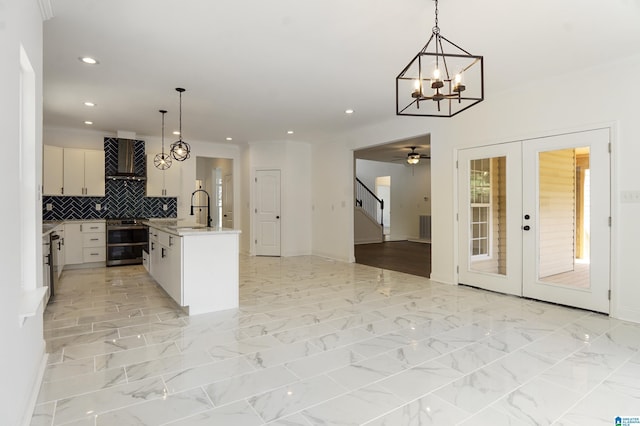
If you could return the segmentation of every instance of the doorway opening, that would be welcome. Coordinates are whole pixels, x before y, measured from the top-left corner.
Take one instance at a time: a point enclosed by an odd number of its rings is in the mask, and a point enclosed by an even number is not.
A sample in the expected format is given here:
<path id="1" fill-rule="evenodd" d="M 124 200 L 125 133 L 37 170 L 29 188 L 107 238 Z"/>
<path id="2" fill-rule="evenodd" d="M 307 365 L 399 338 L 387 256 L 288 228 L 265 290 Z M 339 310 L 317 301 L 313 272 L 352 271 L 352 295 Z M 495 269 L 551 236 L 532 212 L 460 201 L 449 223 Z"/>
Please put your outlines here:
<path id="1" fill-rule="evenodd" d="M 431 244 L 430 233 L 431 199 L 430 135 L 429 134 L 354 151 L 355 168 L 354 215 L 354 251 L 356 263 L 428 277 L 431 272 Z M 365 217 L 359 197 L 362 184 L 383 203 L 383 208 L 369 218 Z M 362 234 L 364 229 L 370 232 L 366 235 Z M 412 163 L 407 162 L 411 153 Z"/>

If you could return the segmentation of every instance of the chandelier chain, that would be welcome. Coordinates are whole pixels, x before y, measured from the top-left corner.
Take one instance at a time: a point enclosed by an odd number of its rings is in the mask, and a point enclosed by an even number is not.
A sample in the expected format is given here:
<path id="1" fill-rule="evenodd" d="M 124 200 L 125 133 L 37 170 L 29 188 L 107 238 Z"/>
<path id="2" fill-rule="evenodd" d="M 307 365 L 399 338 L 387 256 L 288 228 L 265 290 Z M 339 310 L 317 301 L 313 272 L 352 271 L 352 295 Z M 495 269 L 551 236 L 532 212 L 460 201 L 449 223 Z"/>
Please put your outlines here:
<path id="1" fill-rule="evenodd" d="M 435 2 L 435 25 L 432 30 L 433 33 L 435 34 L 439 34 L 440 32 L 439 26 L 438 23 L 438 12 L 439 14 L 438 5 L 438 0 L 434 0 Z"/>

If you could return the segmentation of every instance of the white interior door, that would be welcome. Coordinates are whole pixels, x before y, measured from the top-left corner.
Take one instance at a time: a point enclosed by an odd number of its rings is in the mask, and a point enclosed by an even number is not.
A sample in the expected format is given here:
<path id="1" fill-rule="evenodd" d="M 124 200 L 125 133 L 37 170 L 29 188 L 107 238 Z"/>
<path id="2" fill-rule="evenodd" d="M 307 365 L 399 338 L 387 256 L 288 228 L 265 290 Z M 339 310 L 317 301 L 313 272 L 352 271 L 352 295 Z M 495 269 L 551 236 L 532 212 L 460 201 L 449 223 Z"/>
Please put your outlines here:
<path id="1" fill-rule="evenodd" d="M 281 252 L 280 243 L 281 236 L 280 205 L 280 170 L 256 170 L 255 211 L 256 216 L 255 251 L 255 255 L 270 256 L 280 256 Z"/>
<path id="2" fill-rule="evenodd" d="M 551 137 L 523 143 L 523 156 L 528 159 L 523 165 L 524 186 L 523 225 L 527 230 L 523 233 L 523 292 L 524 296 L 606 313 L 609 313 L 610 263 L 610 178 L 609 135 L 608 129 L 595 130 Z"/>
<path id="3" fill-rule="evenodd" d="M 463 150 L 459 151 L 459 282 L 491 290 L 602 312 L 609 313 L 610 229 L 610 170 L 608 129 L 603 129 Z"/>
<path id="4" fill-rule="evenodd" d="M 222 209 L 223 213 L 222 226 L 226 228 L 233 228 L 233 212 L 234 208 L 233 187 L 233 176 L 230 174 L 224 176 L 223 180 L 222 195 Z"/>
<path id="5" fill-rule="evenodd" d="M 519 218 L 522 206 L 521 143 L 511 143 L 463 150 L 459 152 L 458 168 L 459 196 L 459 282 L 465 284 L 503 293 L 522 295 L 522 268 L 521 259 L 522 235 Z"/>

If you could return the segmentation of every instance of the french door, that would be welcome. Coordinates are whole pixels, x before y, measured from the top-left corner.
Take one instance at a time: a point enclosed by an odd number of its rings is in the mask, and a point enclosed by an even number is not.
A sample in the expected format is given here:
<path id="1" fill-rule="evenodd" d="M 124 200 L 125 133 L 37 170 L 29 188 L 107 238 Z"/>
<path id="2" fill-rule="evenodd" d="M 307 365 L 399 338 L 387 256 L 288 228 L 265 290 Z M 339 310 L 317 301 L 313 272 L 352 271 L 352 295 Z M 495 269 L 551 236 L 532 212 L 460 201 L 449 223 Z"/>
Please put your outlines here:
<path id="1" fill-rule="evenodd" d="M 610 229 L 610 170 L 608 129 L 594 130 L 497 145 L 461 150 L 458 157 L 459 207 L 459 282 L 495 291 L 608 313 L 609 309 Z"/>

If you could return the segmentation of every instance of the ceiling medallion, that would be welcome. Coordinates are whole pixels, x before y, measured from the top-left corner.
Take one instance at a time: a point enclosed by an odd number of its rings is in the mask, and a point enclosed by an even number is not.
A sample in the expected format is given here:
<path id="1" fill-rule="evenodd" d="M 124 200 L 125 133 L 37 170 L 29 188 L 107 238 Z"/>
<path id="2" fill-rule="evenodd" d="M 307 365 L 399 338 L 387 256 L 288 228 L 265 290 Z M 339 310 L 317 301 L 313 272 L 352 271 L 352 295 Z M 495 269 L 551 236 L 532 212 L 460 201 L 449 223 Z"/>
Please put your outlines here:
<path id="1" fill-rule="evenodd" d="M 432 29 L 432 33 L 427 43 L 401 72 L 396 79 L 396 114 L 414 116 L 451 117 L 475 105 L 484 99 L 483 57 L 471 54 L 443 36 L 438 25 L 438 0 L 435 0 L 435 25 Z"/>
<path id="2" fill-rule="evenodd" d="M 179 140 L 171 144 L 170 150 L 172 158 L 178 161 L 184 161 L 190 157 L 190 153 L 191 149 L 189 144 L 182 140 L 182 93 L 186 91 L 184 88 L 176 88 L 175 90 L 179 92 L 180 101 L 179 114 Z"/>

